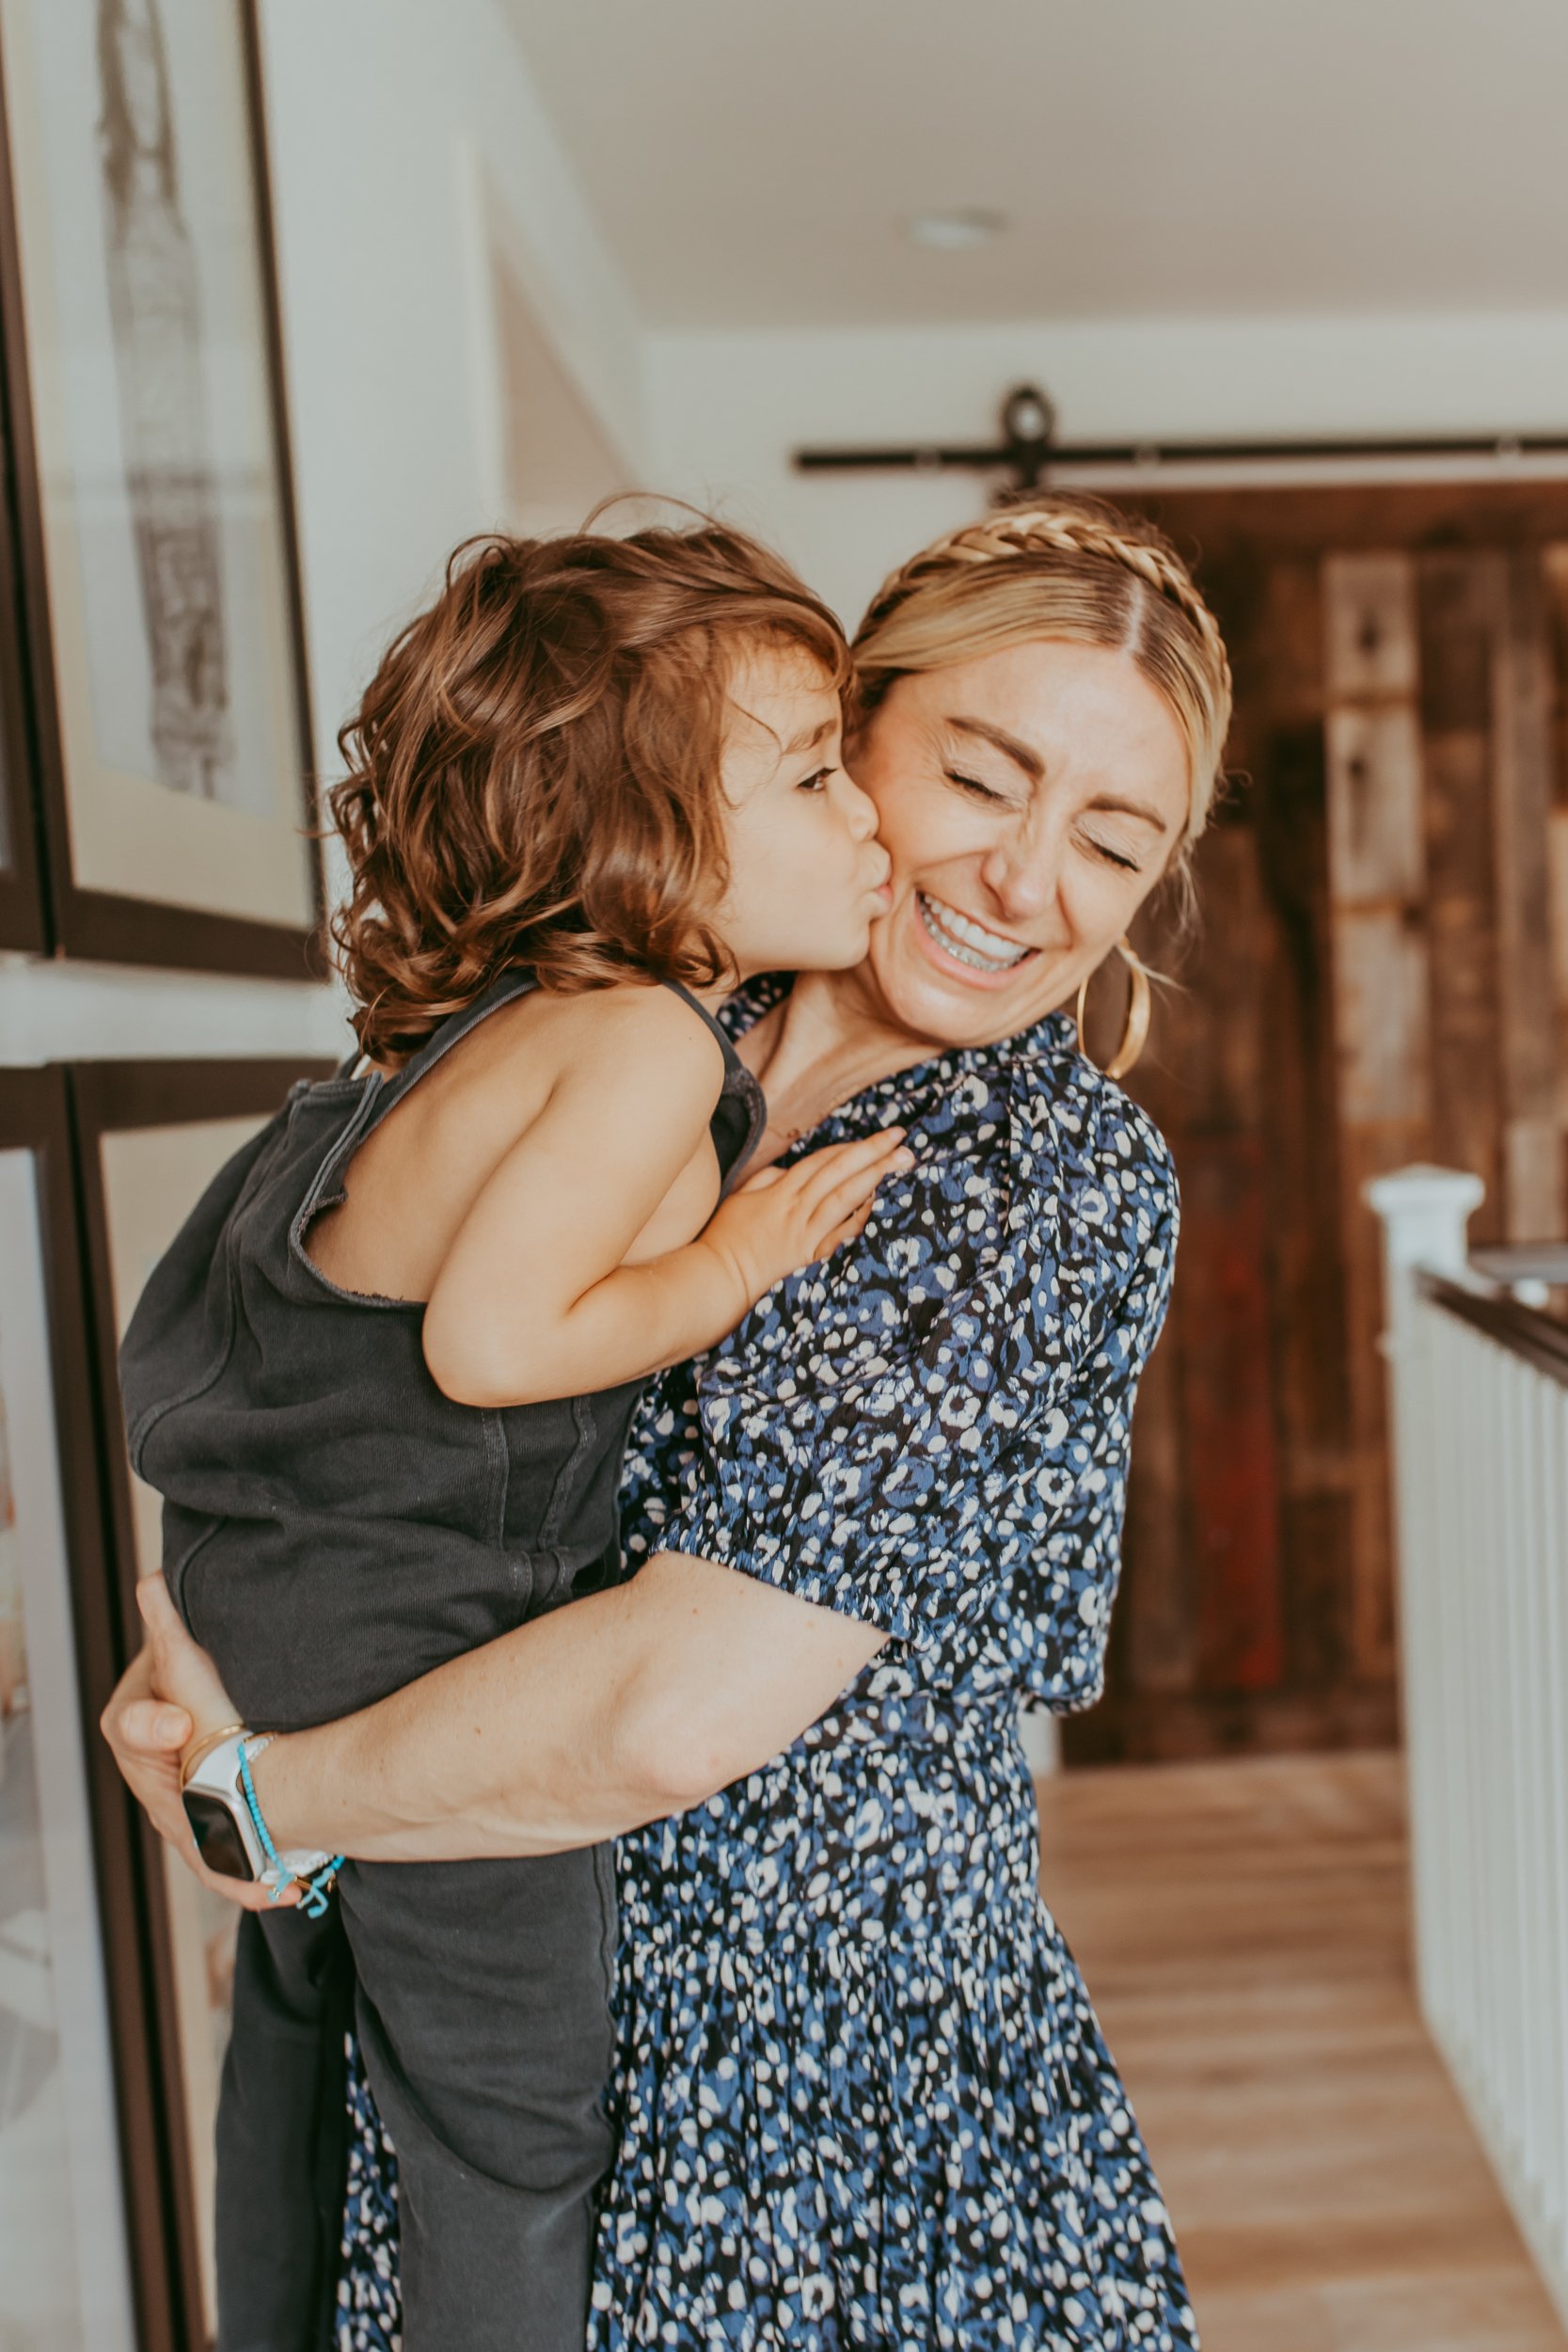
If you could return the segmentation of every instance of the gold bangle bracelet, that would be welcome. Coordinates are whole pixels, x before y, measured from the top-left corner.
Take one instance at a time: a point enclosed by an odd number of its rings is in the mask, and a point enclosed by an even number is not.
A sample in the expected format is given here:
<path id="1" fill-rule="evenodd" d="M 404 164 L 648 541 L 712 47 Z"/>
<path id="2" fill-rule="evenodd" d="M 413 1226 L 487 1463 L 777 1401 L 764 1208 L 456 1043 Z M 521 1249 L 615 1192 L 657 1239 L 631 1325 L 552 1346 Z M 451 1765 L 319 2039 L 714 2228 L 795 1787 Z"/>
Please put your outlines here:
<path id="1" fill-rule="evenodd" d="M 249 1727 L 241 1723 L 233 1723 L 214 1733 L 203 1740 L 182 1759 L 181 1788 L 182 1793 L 191 1777 L 209 1755 L 225 1740 L 235 1736 L 247 1735 Z"/>

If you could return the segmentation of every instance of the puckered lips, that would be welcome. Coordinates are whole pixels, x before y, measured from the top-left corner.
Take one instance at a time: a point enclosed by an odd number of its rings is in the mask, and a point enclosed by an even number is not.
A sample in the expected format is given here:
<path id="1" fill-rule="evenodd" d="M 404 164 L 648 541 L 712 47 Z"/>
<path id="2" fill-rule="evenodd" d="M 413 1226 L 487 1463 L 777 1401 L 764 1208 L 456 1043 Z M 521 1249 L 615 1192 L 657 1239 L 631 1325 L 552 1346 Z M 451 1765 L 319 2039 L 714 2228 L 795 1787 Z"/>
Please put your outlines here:
<path id="1" fill-rule="evenodd" d="M 1040 951 L 998 932 L 924 890 L 915 892 L 920 921 L 927 935 L 948 959 L 974 973 L 991 978 L 1006 975 Z"/>

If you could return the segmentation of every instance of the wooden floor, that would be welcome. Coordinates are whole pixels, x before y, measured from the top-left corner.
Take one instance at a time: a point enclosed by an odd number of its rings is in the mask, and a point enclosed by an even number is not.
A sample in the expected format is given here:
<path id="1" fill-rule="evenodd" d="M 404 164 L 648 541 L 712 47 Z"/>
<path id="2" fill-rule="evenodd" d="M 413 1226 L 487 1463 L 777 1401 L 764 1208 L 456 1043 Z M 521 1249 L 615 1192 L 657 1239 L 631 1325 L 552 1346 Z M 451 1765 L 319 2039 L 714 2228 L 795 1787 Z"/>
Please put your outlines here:
<path id="1" fill-rule="evenodd" d="M 1079 1959 L 1150 2147 L 1182 2251 L 1206 2352 L 1562 2352 L 1568 2346 L 1416 2010 L 1409 1979 L 1402 1762 L 1383 1755 L 1085 1770 L 1041 1783 L 1044 1894 Z"/>

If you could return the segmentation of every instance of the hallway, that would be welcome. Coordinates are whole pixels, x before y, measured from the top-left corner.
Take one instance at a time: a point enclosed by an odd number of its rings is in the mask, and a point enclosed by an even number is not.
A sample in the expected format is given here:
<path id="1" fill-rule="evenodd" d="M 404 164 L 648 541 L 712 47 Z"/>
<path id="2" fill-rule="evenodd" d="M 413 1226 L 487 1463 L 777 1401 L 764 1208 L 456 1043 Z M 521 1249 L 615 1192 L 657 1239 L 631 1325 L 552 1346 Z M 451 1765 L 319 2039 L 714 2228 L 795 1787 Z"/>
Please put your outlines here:
<path id="1" fill-rule="evenodd" d="M 1040 1785 L 1045 1893 L 1083 1966 L 1106 2033 L 1136 2104 L 1183 2249 L 1206 2352 L 1561 2352 L 1567 2344 L 1421 2025 L 1409 1984 L 1402 1758 L 1391 1753 L 1088 1771 Z"/>

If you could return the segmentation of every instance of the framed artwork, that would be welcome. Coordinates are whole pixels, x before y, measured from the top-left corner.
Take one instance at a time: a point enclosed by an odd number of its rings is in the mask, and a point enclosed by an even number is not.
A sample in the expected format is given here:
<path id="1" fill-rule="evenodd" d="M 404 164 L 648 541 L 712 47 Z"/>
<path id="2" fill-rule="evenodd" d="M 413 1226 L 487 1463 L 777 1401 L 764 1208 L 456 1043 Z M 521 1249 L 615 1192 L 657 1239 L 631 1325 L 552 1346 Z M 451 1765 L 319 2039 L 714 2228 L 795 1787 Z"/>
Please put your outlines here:
<path id="1" fill-rule="evenodd" d="M 23 657 L 15 546 L 8 526 L 8 512 L 0 503 L 0 948 L 40 951 L 50 944 L 37 846 L 33 739 L 27 716 L 25 666 Z M 8 477 L 9 436 L 7 430 L 3 389 L 0 385 L 0 484 Z"/>
<path id="2" fill-rule="evenodd" d="M 119 1668 L 119 1645 L 101 1525 L 90 1379 L 65 1079 L 59 1071 L 0 1072 L 0 2344 L 127 2352 L 169 2342 L 160 2262 L 163 2223 L 151 2085 L 144 2031 L 133 1812 L 95 1724 Z"/>
<path id="3" fill-rule="evenodd" d="M 310 737 L 261 129 L 258 43 L 251 0 L 0 0 L 0 301 L 22 590 L 55 943 L 68 954 L 302 977 L 320 916 L 320 874 L 309 790 Z"/>
<path id="4" fill-rule="evenodd" d="M 330 1075 L 332 1063 L 243 1059 L 223 1061 L 104 1062 L 71 1067 L 87 1263 L 90 1353 L 104 1448 L 107 1528 L 118 1609 L 127 1653 L 140 1643 L 133 1585 L 161 1565 L 159 1498 L 131 1475 L 123 1440 L 117 1374 L 118 1347 L 147 1278 L 214 1173 L 277 1109 L 296 1078 Z M 214 2192 L 213 2128 L 228 2019 L 237 1912 L 199 1885 L 180 1861 L 145 1832 L 150 1998 L 163 2154 L 168 2169 L 172 2284 L 183 2318 L 180 2352 L 197 2352 L 210 2341 L 216 2316 L 212 2221 Z"/>

